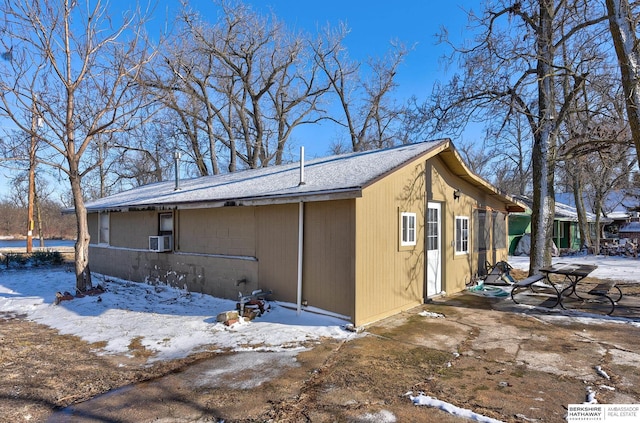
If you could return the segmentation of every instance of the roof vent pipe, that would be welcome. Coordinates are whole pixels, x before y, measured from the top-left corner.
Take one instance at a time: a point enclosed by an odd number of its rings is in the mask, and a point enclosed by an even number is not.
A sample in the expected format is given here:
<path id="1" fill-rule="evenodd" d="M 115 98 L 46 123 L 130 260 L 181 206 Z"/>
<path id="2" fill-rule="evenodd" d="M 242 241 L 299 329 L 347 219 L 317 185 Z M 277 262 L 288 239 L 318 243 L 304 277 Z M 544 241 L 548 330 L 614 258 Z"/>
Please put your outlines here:
<path id="1" fill-rule="evenodd" d="M 300 146 L 300 175 L 299 186 L 304 185 L 306 184 L 304 176 L 304 146 Z"/>
<path id="2" fill-rule="evenodd" d="M 180 190 L 180 183 L 179 166 L 180 162 L 181 154 L 178 150 L 174 152 L 175 172 L 175 186 L 174 191 Z"/>

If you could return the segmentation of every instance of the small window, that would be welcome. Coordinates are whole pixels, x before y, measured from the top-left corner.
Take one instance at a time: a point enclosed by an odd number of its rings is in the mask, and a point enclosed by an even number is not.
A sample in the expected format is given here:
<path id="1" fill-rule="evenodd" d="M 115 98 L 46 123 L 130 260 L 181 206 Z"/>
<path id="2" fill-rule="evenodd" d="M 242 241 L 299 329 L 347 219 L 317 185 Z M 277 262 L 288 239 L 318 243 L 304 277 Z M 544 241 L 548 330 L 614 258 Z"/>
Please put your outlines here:
<path id="1" fill-rule="evenodd" d="M 98 244 L 109 244 L 109 212 L 100 212 L 99 215 L 99 225 Z"/>
<path id="2" fill-rule="evenodd" d="M 404 211 L 401 215 L 401 246 L 407 246 L 416 245 L 416 213 L 405 213 Z"/>
<path id="3" fill-rule="evenodd" d="M 426 238 L 427 250 L 430 251 L 438 250 L 440 248 L 439 241 L 439 208 L 433 208 L 429 207 L 427 211 L 427 229 Z"/>
<path id="4" fill-rule="evenodd" d="M 159 235 L 173 235 L 173 213 L 161 213 L 159 216 Z"/>
<path id="5" fill-rule="evenodd" d="M 469 254 L 469 229 L 469 217 L 456 217 L 455 237 L 455 254 Z"/>

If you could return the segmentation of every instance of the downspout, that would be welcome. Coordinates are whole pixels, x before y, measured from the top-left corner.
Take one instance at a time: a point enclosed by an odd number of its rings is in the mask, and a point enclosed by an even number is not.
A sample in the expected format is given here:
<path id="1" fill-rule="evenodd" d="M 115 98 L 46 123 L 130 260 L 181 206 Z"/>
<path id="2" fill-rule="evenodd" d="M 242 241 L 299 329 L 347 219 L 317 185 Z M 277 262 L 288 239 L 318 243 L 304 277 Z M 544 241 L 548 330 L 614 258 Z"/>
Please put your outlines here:
<path id="1" fill-rule="evenodd" d="M 303 265 L 303 251 L 304 229 L 304 202 L 300 201 L 299 203 L 298 224 L 298 264 L 297 287 L 297 315 L 301 315 L 302 299 L 302 287 Z"/>
<path id="2" fill-rule="evenodd" d="M 304 201 L 299 201 L 298 218 L 298 258 L 297 291 L 297 315 L 301 315 L 302 299 L 303 264 L 304 250 L 303 252 L 304 238 Z M 304 147 L 300 147 L 300 177 L 298 187 L 305 185 L 304 174 Z"/>

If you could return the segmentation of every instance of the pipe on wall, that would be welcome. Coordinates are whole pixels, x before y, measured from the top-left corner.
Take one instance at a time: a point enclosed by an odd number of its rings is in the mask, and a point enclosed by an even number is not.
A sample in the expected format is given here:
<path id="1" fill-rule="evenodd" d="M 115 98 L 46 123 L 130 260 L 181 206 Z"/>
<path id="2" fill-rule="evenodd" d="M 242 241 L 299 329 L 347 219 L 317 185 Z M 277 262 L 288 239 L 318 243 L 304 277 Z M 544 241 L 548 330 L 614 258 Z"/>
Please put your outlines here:
<path id="1" fill-rule="evenodd" d="M 301 315 L 302 299 L 302 288 L 303 266 L 303 253 L 304 231 L 304 202 L 299 202 L 298 225 L 298 263 L 297 286 L 297 315 Z"/>
<path id="2" fill-rule="evenodd" d="M 303 267 L 303 252 L 304 230 L 304 201 L 299 201 L 298 226 L 298 259 L 297 292 L 297 298 L 296 302 L 297 306 L 297 315 L 301 315 L 302 299 L 302 289 Z M 300 147 L 300 169 L 299 186 L 305 185 L 304 172 L 304 147 Z"/>

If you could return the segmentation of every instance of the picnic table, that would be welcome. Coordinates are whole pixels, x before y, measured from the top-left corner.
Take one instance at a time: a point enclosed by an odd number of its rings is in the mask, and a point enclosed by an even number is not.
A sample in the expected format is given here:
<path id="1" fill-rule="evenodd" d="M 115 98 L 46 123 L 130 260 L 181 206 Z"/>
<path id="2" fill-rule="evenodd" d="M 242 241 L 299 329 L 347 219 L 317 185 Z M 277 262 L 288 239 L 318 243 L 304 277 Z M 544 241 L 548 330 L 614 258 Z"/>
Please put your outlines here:
<path id="1" fill-rule="evenodd" d="M 551 266 L 541 268 L 540 272 L 544 273 L 546 278 L 554 287 L 558 293 L 558 303 L 563 309 L 567 308 L 568 303 L 573 304 L 577 302 L 581 304 L 587 304 L 604 305 L 608 311 L 606 314 L 609 315 L 614 311 L 616 304 L 622 297 L 622 293 L 619 287 L 617 287 L 615 281 L 609 281 L 603 282 L 592 288 L 587 291 L 578 289 L 580 283 L 591 273 L 598 268 L 594 265 L 566 263 L 557 263 Z M 558 275 L 564 278 L 559 282 L 554 282 L 549 275 Z M 612 292 L 616 294 L 616 298 L 609 294 Z M 562 289 L 560 291 L 556 285 L 561 285 Z"/>

